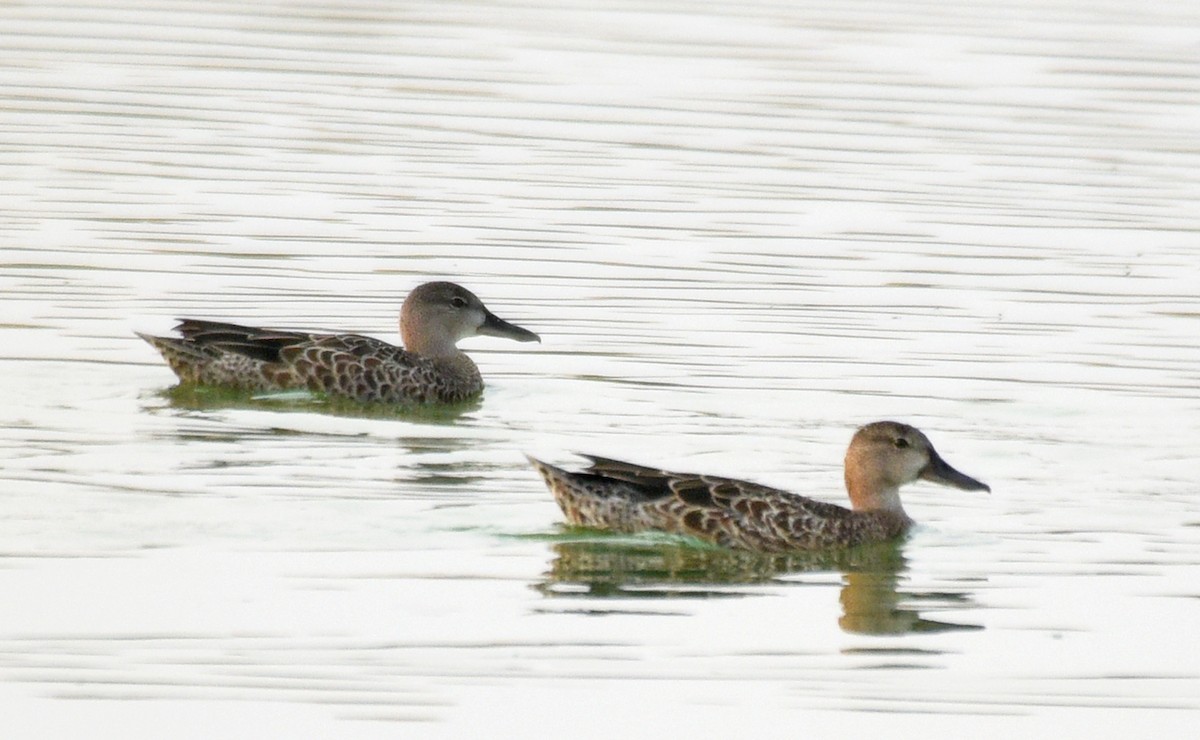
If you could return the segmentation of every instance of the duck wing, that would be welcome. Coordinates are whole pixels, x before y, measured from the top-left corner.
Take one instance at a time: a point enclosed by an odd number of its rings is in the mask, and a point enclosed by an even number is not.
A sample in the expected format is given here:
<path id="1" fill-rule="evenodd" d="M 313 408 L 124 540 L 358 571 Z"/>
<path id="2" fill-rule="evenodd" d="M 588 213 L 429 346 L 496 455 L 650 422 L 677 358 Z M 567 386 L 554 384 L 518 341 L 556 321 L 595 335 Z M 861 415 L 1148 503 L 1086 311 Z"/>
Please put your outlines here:
<path id="1" fill-rule="evenodd" d="M 353 334 L 331 334 L 302 332 L 254 327 L 230 323 L 192 319 L 181 319 L 175 329 L 185 340 L 201 347 L 209 347 L 246 356 L 267 363 L 286 362 L 311 348 L 348 352 L 361 358 L 390 349 L 401 349 L 377 339 Z"/>
<path id="2" fill-rule="evenodd" d="M 263 328 L 206 320 L 184 319 L 175 327 L 183 339 L 173 341 L 205 359 L 203 364 L 188 377 L 202 382 L 265 389 L 305 388 L 365 402 L 405 403 L 460 402 L 478 394 L 483 385 L 475 365 L 465 356 L 444 361 L 432 360 L 375 338 L 354 334 L 311 333 Z"/>
<path id="3" fill-rule="evenodd" d="M 847 508 L 748 481 L 709 475 L 666 471 L 603 457 L 584 455 L 592 464 L 583 474 L 623 482 L 625 491 L 635 491 L 641 500 L 637 504 L 654 519 L 657 528 L 691 535 L 721 545 L 771 551 L 836 546 L 844 536 L 854 514 Z"/>

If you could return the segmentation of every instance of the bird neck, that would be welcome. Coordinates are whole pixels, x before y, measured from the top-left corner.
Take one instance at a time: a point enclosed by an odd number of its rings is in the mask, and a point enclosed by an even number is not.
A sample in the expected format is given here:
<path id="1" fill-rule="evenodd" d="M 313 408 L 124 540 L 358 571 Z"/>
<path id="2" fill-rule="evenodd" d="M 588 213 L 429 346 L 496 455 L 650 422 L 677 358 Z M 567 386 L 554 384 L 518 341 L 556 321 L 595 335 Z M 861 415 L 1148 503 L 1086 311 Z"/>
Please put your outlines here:
<path id="1" fill-rule="evenodd" d="M 863 512 L 886 511 L 907 517 L 900 499 L 899 487 L 893 483 L 880 479 L 855 476 L 848 471 L 845 477 L 847 491 L 854 511 Z"/>
<path id="2" fill-rule="evenodd" d="M 415 321 L 406 320 L 407 316 L 400 319 L 400 332 L 404 348 L 408 351 L 427 358 L 451 358 L 459 356 L 466 356 L 457 348 L 455 338 L 433 335 L 417 330 Z"/>

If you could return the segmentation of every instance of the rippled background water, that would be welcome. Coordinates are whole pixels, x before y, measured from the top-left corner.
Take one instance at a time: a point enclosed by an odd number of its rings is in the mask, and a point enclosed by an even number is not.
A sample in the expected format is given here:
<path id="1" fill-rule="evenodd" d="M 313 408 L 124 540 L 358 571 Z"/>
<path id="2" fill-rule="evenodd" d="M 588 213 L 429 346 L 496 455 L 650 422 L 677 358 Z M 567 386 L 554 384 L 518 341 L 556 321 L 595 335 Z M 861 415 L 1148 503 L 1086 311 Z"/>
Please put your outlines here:
<path id="1" fill-rule="evenodd" d="M 81 2 L 0 5 L 0 373 L 6 393 L 0 409 L 0 701 L 8 728 L 26 737 L 79 736 L 104 725 L 128 737 L 641 734 L 680 732 L 1031 735 L 1080 731 L 1191 736 L 1200 708 L 1197 482 L 1200 303 L 1200 8 L 1191 2 L 690 2 L 464 2 Z M 890 416 L 921 425 L 951 462 L 994 486 L 990 497 L 916 485 L 905 500 L 922 525 L 905 543 L 849 557 L 763 560 L 650 538 L 582 537 L 568 531 L 522 451 L 566 462 L 572 449 L 745 477 L 839 502 L 841 452 L 855 425 Z M 186 315 L 394 336 L 398 304 L 414 284 L 444 277 L 467 284 L 499 314 L 543 334 L 540 347 L 479 338 L 468 343 L 489 384 L 483 403 L 456 416 L 334 416 L 287 401 L 239 404 L 166 394 L 174 378 L 132 329 L 157 330 Z"/>

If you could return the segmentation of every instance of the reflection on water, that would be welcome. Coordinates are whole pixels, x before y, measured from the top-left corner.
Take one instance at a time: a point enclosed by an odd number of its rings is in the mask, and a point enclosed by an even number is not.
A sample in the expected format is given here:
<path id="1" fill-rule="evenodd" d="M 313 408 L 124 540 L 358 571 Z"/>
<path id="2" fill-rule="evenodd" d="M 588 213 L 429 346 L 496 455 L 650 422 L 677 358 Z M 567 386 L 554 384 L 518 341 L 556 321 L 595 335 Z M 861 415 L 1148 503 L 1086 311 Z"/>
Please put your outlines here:
<path id="1" fill-rule="evenodd" d="M 834 571 L 842 573 L 843 585 L 839 596 L 843 612 L 837 623 L 846 632 L 864 634 L 894 634 L 980 629 L 979 625 L 958 624 L 923 618 L 918 611 L 921 604 L 936 600 L 939 609 L 955 603 L 966 604 L 971 601 L 967 593 L 912 594 L 900 590 L 907 564 L 903 552 L 905 544 L 900 540 L 845 550 L 782 554 L 764 554 L 702 546 L 673 538 L 647 537 L 598 536 L 554 543 L 550 569 L 536 588 L 549 597 L 622 598 L 705 598 L 756 595 L 736 587 L 757 584 L 789 584 L 788 574 Z"/>
<path id="2" fill-rule="evenodd" d="M 777 555 L 763 555 L 741 551 L 721 549 L 649 536 L 645 537 L 619 538 L 599 535 L 593 538 L 557 542 L 551 546 L 554 556 L 544 580 L 536 587 L 547 596 L 586 596 L 592 598 L 722 597 L 746 593 L 730 587 L 771 582 L 782 574 L 814 568 L 805 560 Z"/>
<path id="3" fill-rule="evenodd" d="M 924 633 L 982 629 L 981 625 L 955 623 L 925 618 L 920 614 L 922 607 L 942 609 L 955 605 L 968 606 L 973 601 L 967 592 L 928 594 L 900 590 L 907 564 L 903 554 L 903 544 L 895 543 L 871 548 L 860 557 L 851 558 L 839 565 L 844 583 L 839 598 L 843 612 L 838 623 L 843 630 L 852 633 L 883 635 L 896 635 L 914 632 Z"/>
<path id="4" fill-rule="evenodd" d="M 368 404 L 345 398 L 301 390 L 270 392 L 255 392 L 230 388 L 180 383 L 158 394 L 174 408 L 192 411 L 206 411 L 239 408 L 248 408 L 283 412 L 322 413 L 338 416 L 378 419 L 396 419 L 429 424 L 452 424 L 465 414 L 477 410 L 483 401 L 479 397 L 457 404 Z"/>

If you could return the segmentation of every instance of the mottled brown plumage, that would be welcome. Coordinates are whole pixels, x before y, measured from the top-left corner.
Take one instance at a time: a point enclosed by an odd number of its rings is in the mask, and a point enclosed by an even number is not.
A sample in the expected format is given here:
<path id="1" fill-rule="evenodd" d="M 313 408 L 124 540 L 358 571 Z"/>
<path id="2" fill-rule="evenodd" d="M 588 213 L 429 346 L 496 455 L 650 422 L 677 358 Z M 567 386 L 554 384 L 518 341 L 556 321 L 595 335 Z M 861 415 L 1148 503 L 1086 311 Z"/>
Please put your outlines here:
<path id="1" fill-rule="evenodd" d="M 478 395 L 484 386 L 476 364 L 455 345 L 459 339 L 476 335 L 502 336 L 520 341 L 540 341 L 536 334 L 495 317 L 472 292 L 452 283 L 434 282 L 416 287 L 403 304 L 400 322 L 405 349 L 374 338 L 353 334 L 323 334 L 273 330 L 205 320 L 183 319 L 176 328 L 181 337 L 140 336 L 159 350 L 182 383 L 231 387 L 251 391 L 305 389 L 366 403 L 415 404 L 462 402 Z"/>
<path id="2" fill-rule="evenodd" d="M 580 472 L 572 472 L 529 458 L 546 481 L 569 524 L 628 533 L 655 530 L 692 536 L 722 546 L 765 552 L 826 549 L 889 540 L 902 534 L 913 524 L 900 504 L 898 487 L 921 478 L 968 490 L 989 490 L 986 485 L 946 465 L 920 430 L 895 422 L 883 421 L 866 425 L 856 432 L 846 456 L 846 481 L 853 508 L 849 509 L 754 483 L 715 476 L 668 472 L 601 457 L 587 456 L 592 465 Z"/>

